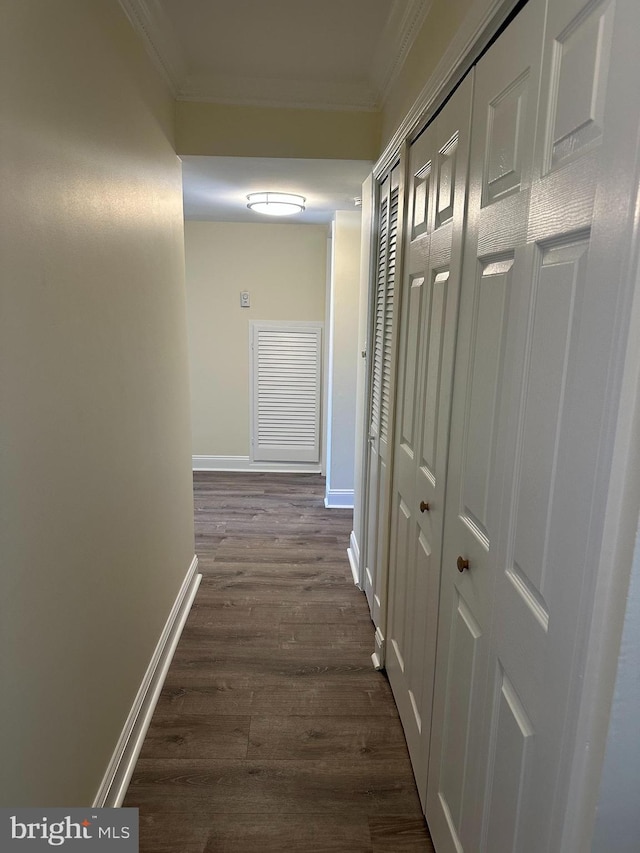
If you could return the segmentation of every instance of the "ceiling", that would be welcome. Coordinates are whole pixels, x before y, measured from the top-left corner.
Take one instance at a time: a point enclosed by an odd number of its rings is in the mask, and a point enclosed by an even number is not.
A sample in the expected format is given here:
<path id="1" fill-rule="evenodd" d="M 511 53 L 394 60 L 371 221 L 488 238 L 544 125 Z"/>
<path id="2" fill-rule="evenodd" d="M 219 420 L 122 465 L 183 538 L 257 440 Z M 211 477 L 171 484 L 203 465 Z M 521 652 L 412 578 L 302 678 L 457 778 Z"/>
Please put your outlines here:
<path id="1" fill-rule="evenodd" d="M 212 221 L 323 224 L 331 221 L 336 210 L 359 210 L 353 200 L 362 195 L 362 183 L 371 170 L 369 161 L 187 156 L 183 158 L 184 210 L 186 219 Z M 292 217 L 268 217 L 247 209 L 247 194 L 266 190 L 300 193 L 307 199 L 305 212 Z"/>
<path id="2" fill-rule="evenodd" d="M 155 64 L 164 75 L 176 99 L 273 107 L 371 111 L 379 109 L 399 72 L 431 5 L 431 0 L 119 0 Z M 259 190 L 294 191 L 307 197 L 307 210 L 293 221 L 313 223 L 330 221 L 335 210 L 355 209 L 353 198 L 360 195 L 362 181 L 372 168 L 369 162 L 190 156 L 183 158 L 185 217 L 193 219 L 237 221 L 263 221 L 267 219 L 246 209 L 246 193 Z"/>

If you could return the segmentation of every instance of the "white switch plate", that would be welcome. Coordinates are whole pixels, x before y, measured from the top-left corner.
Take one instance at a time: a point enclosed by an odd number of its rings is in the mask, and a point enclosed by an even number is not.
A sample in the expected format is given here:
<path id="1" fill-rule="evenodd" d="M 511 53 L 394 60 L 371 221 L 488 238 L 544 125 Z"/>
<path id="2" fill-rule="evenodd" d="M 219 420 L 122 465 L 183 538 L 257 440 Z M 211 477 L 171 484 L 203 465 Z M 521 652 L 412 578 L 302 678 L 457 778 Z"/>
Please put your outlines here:
<path id="1" fill-rule="evenodd" d="M 240 295 L 240 301 L 241 307 L 250 307 L 250 295 L 248 291 L 243 291 Z"/>

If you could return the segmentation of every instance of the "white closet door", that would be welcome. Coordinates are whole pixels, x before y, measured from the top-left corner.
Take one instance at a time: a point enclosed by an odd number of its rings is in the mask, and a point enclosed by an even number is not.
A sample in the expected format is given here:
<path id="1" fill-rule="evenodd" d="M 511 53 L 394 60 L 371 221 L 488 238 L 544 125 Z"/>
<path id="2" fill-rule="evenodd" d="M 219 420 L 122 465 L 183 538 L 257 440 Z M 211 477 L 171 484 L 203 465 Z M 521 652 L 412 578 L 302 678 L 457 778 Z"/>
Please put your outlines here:
<path id="1" fill-rule="evenodd" d="M 478 852 L 482 819 L 482 798 L 479 783 L 483 767 L 482 711 L 489 681 L 490 635 L 496 571 L 495 554 L 499 528 L 500 493 L 505 463 L 500 409 L 504 402 L 504 363 L 515 270 L 531 265 L 526 246 L 526 232 L 533 157 L 545 7 L 540 0 L 531 1 L 476 67 L 469 183 L 469 202 L 455 372 L 443 554 L 433 727 L 426 814 L 438 853 Z"/>
<path id="2" fill-rule="evenodd" d="M 607 496 L 606 438 L 617 403 L 612 376 L 624 350 L 620 237 L 612 239 L 611 216 L 624 226 L 629 221 L 635 187 L 618 185 L 612 192 L 607 176 L 615 172 L 614 152 L 623 148 L 621 123 L 610 117 L 621 107 L 622 89 L 632 74 L 633 57 L 614 48 L 640 20 L 640 10 L 633 0 L 564 0 L 560 3 L 532 0 L 477 66 L 471 165 L 470 215 L 462 293 L 444 549 L 433 748 L 429 776 L 427 815 L 438 853 L 558 853 L 561 838 L 580 690 L 582 651 L 588 635 L 594 582 L 598 570 L 602 512 Z M 636 168 L 631 158 L 625 173 Z"/>
<path id="3" fill-rule="evenodd" d="M 621 299 L 625 283 L 620 274 L 621 238 L 612 241 L 610 231 L 622 225 L 638 190 L 628 179 L 621 193 L 609 181 L 619 171 L 631 175 L 614 151 L 627 141 L 615 114 L 625 110 L 623 89 L 637 73 L 637 56 L 614 47 L 629 30 L 640 33 L 640 9 L 637 2 L 566 0 L 561 4 L 548 2 L 538 127 L 527 233 L 533 264 L 515 281 L 514 305 L 518 318 L 508 369 L 509 418 L 505 423 L 505 450 L 510 460 L 503 496 L 490 671 L 491 686 L 484 713 L 487 760 L 482 850 L 545 853 L 559 849 L 568 782 L 566 769 L 572 752 L 582 670 L 580 655 L 588 634 L 608 483 L 606 425 L 618 407 L 613 372 L 626 347 L 619 320 L 627 321 Z"/>
<path id="4" fill-rule="evenodd" d="M 321 357 L 321 324 L 288 322 L 274 323 L 251 322 L 251 329 L 251 439 L 252 459 L 256 461 L 297 462 L 318 462 L 320 457 Z"/>
<path id="5" fill-rule="evenodd" d="M 369 433 L 367 530 L 365 554 L 365 589 L 374 624 L 380 626 L 386 578 L 387 526 L 380 521 L 388 517 L 391 419 L 391 404 L 394 388 L 396 319 L 395 314 L 397 258 L 397 243 L 401 220 L 400 168 L 396 166 L 381 184 L 380 191 L 374 324 Z"/>
<path id="6" fill-rule="evenodd" d="M 409 226 L 407 234 L 401 330 L 390 555 L 386 667 L 402 721 L 421 798 L 425 802 L 436 643 L 437 616 L 451 393 L 467 177 L 472 81 L 470 74 L 440 115 L 413 144 L 410 151 Z"/>

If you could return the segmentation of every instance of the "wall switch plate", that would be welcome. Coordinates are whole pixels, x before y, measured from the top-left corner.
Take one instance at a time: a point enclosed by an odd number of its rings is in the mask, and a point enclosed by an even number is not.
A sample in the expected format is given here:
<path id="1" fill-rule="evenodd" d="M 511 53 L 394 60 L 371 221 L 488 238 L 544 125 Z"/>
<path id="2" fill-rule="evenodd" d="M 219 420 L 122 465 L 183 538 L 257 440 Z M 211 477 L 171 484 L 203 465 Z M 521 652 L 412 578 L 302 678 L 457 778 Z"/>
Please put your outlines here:
<path id="1" fill-rule="evenodd" d="M 240 295 L 240 301 L 241 307 L 246 308 L 250 307 L 250 295 L 248 291 L 242 291 Z"/>

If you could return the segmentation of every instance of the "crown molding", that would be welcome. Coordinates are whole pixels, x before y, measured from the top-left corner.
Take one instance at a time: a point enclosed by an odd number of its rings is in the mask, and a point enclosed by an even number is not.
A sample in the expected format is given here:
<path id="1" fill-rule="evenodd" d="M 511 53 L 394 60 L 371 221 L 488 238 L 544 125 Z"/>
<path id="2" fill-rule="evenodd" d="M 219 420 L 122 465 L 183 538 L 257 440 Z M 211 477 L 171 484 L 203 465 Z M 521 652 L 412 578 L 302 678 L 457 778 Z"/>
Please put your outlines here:
<path id="1" fill-rule="evenodd" d="M 376 178 L 380 178 L 398 158 L 404 139 L 411 140 L 429 121 L 479 58 L 484 50 L 522 0 L 473 0 L 471 7 L 434 71 L 383 151 L 373 170 Z"/>
<path id="2" fill-rule="evenodd" d="M 434 0 L 393 0 L 393 5 L 379 43 L 372 71 L 372 79 L 378 94 L 378 108 L 384 103 L 393 84 L 400 73 L 413 44 L 424 23 Z"/>
<path id="3" fill-rule="evenodd" d="M 175 98 L 188 74 L 187 65 L 181 49 L 175 38 L 172 26 L 159 0 L 119 0 L 120 5 L 131 24 L 142 40 L 149 55 L 169 86 Z"/>
<path id="4" fill-rule="evenodd" d="M 214 78 L 205 77 L 188 79 L 176 94 L 177 100 L 265 107 L 348 111 L 376 111 L 378 107 L 377 93 L 367 83 L 354 83 L 262 78 L 246 78 L 218 75 Z"/>
<path id="5" fill-rule="evenodd" d="M 174 97 L 179 100 L 268 107 L 329 110 L 378 111 L 400 71 L 432 5 L 432 0 L 394 0 L 374 58 L 370 82 L 330 82 L 200 75 L 189 77 L 187 62 L 175 35 L 171 22 L 164 9 L 161 0 L 119 0 L 120 5 L 134 29 L 141 38 L 149 56 L 167 83 Z"/>

